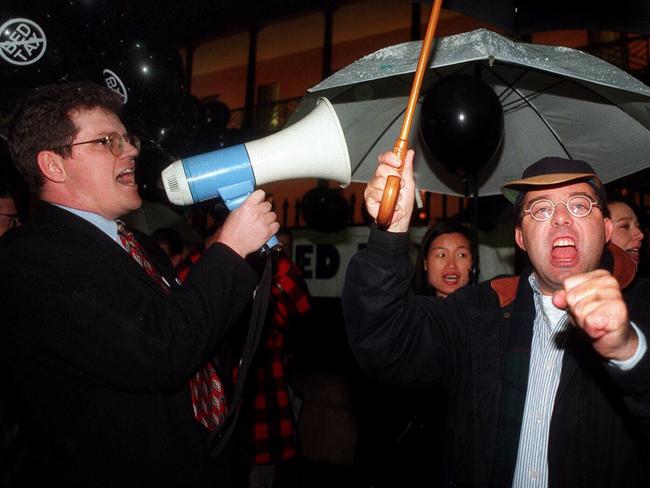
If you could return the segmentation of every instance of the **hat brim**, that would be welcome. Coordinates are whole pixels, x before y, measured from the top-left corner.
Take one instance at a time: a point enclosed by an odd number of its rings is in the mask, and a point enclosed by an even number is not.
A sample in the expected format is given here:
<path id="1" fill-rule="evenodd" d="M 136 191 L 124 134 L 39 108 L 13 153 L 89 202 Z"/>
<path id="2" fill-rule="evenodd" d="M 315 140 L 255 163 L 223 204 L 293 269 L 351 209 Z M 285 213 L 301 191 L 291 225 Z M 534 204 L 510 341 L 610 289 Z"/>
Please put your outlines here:
<path id="1" fill-rule="evenodd" d="M 528 178 L 511 181 L 502 186 L 502 194 L 512 203 L 514 203 L 519 193 L 524 191 L 528 191 L 559 185 L 564 183 L 593 180 L 596 182 L 598 187 L 602 186 L 600 179 L 593 173 L 555 173 L 553 174 L 533 176 Z"/>

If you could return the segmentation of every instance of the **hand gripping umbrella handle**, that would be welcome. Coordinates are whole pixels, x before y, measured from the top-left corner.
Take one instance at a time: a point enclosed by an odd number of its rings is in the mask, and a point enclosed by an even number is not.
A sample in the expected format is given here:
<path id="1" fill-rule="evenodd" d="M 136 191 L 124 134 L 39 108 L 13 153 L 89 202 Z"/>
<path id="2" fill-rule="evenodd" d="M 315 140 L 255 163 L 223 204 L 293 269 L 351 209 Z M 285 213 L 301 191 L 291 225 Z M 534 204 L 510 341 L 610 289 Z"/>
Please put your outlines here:
<path id="1" fill-rule="evenodd" d="M 400 166 L 397 171 L 401 174 L 408 147 L 408 138 L 423 79 L 427 66 L 432 44 L 442 5 L 442 0 L 435 0 L 431 12 L 421 50 L 409 98 L 404 116 L 400 135 L 396 140 L 392 151 L 400 159 Z M 391 175 L 387 179 L 376 221 L 380 228 L 387 228 L 391 222 L 399 193 L 401 182 L 401 176 Z"/>
<path id="2" fill-rule="evenodd" d="M 396 175 L 390 175 L 388 177 L 376 219 L 378 226 L 384 228 L 388 227 L 392 218 L 396 205 L 399 193 L 401 182 L 401 177 Z M 408 140 L 397 138 L 393 148 L 393 153 L 397 156 L 400 162 L 400 166 L 397 170 L 400 174 L 404 164 L 404 160 L 408 149 Z"/>

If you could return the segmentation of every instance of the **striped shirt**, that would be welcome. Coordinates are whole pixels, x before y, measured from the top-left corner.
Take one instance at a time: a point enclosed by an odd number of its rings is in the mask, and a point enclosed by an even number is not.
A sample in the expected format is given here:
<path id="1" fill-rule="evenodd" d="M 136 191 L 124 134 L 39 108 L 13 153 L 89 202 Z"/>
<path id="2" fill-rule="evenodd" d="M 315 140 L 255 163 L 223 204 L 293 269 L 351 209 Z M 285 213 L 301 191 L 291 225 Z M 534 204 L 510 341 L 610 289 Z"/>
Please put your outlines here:
<path id="1" fill-rule="evenodd" d="M 530 274 L 529 281 L 534 292 L 535 316 L 531 349 L 529 376 L 516 465 L 512 487 L 520 488 L 529 487 L 548 487 L 548 477 L 547 455 L 549 430 L 554 401 L 559 383 L 565 344 L 568 321 L 566 312 L 555 307 L 551 301 L 553 296 L 545 296 L 541 293 L 535 274 Z"/>
<path id="2" fill-rule="evenodd" d="M 537 279 L 534 273 L 528 278 L 534 293 L 535 315 L 531 348 L 529 376 L 516 465 L 512 488 L 541 487 L 546 488 L 548 484 L 548 465 L 547 458 L 550 423 L 561 372 L 564 350 L 566 343 L 566 331 L 569 327 L 568 314 L 564 311 L 556 308 L 552 303 L 552 296 L 542 295 Z M 632 321 L 630 324 L 637 334 L 639 342 L 635 356 L 625 361 L 609 361 L 608 365 L 624 370 L 629 369 L 636 365 L 647 350 L 646 338 Z"/>

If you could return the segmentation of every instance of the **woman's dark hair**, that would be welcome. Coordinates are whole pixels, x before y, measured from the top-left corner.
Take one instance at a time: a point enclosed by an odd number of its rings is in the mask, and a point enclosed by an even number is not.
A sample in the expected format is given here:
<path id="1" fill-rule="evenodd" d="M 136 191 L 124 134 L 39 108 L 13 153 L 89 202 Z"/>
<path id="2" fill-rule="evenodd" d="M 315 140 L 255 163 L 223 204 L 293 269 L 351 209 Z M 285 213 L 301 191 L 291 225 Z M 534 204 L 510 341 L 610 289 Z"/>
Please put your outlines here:
<path id="1" fill-rule="evenodd" d="M 418 255 L 416 261 L 413 279 L 413 289 L 417 295 L 427 295 L 436 296 L 436 290 L 428 283 L 427 273 L 424 268 L 424 263 L 426 259 L 433 241 L 438 237 L 444 234 L 457 233 L 463 235 L 471 244 L 471 236 L 468 228 L 454 221 L 444 221 L 436 224 L 429 228 L 423 237 L 419 247 Z"/>
<path id="2" fill-rule="evenodd" d="M 646 236 L 648 235 L 647 229 L 650 225 L 650 221 L 648 220 L 647 216 L 642 207 L 637 204 L 633 199 L 615 194 L 608 194 L 608 205 L 615 203 L 620 203 L 626 205 L 630 208 L 637 219 L 639 227 Z M 641 243 L 641 261 L 644 265 L 643 261 L 646 260 L 648 245 L 649 240 L 645 236 Z M 610 216 L 611 218 L 611 212 L 608 211 Z"/>
<path id="3" fill-rule="evenodd" d="M 4 181 L 0 180 L 0 198 L 11 198 L 17 204 L 17 193 L 14 188 L 8 183 Z"/>
<path id="4" fill-rule="evenodd" d="M 615 194 L 608 194 L 607 199 L 607 205 L 615 203 L 621 203 L 627 205 L 632 210 L 639 222 L 640 227 L 644 227 L 648 225 L 645 214 L 643 210 L 633 199 Z"/>

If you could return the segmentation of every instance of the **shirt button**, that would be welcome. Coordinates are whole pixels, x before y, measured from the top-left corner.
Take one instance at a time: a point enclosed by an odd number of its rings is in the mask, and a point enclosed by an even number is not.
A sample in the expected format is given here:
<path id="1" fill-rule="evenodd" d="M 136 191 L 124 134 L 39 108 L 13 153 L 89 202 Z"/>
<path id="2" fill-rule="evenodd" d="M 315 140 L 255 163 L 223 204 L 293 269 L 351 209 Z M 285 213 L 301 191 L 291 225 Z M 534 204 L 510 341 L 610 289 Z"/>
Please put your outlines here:
<path id="1" fill-rule="evenodd" d="M 546 370 L 551 371 L 549 370 L 553 369 L 554 363 L 552 360 L 548 360 L 546 363 Z"/>
<path id="2" fill-rule="evenodd" d="M 542 412 L 537 412 L 535 416 L 535 417 L 537 424 L 541 424 L 543 419 L 543 415 Z"/>
<path id="3" fill-rule="evenodd" d="M 538 479 L 539 475 L 538 471 L 533 469 L 532 468 L 529 472 L 530 479 L 535 481 Z"/>

